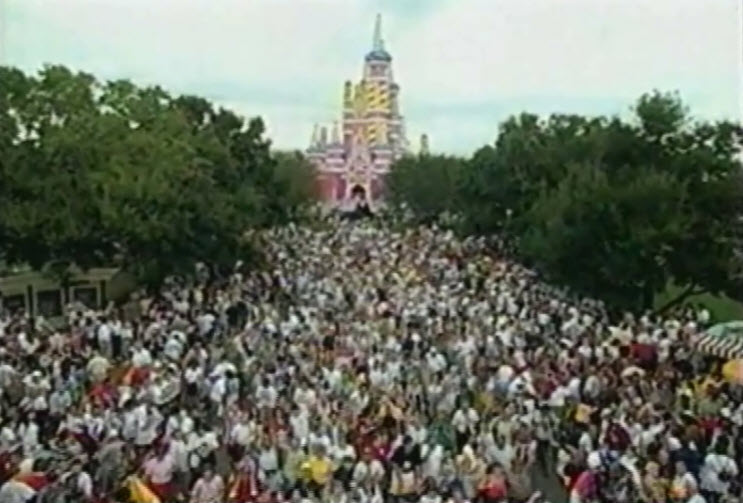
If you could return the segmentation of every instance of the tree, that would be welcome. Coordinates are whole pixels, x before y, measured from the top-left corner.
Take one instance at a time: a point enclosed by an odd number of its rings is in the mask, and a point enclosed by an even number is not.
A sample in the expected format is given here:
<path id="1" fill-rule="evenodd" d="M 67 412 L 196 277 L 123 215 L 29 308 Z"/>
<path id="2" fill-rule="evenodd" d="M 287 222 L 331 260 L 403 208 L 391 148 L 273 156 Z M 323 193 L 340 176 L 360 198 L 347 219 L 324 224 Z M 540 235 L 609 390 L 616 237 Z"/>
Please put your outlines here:
<path id="1" fill-rule="evenodd" d="M 743 175 L 739 158 L 743 133 L 739 125 L 723 121 L 714 123 L 692 122 L 678 96 L 656 93 L 642 96 L 635 109 L 640 125 L 638 134 L 644 146 L 643 152 L 653 163 L 654 170 L 674 176 L 683 185 L 687 195 L 683 209 L 685 229 L 669 241 L 668 246 L 673 250 L 668 259 L 669 274 L 677 285 L 684 287 L 680 295 L 669 303 L 668 308 L 692 295 L 706 292 L 738 295 L 743 289 L 743 281 L 735 274 L 736 262 L 736 250 L 739 246 L 741 233 L 741 216 L 743 212 Z"/>
<path id="2" fill-rule="evenodd" d="M 274 193 L 280 209 L 280 216 L 286 221 L 296 221 L 304 217 L 304 211 L 309 203 L 313 202 L 314 196 L 314 167 L 300 151 L 285 152 L 279 151 L 273 153 L 274 166 L 271 180 L 274 187 Z"/>
<path id="3" fill-rule="evenodd" d="M 603 169 L 595 165 L 572 165 L 556 189 L 546 193 L 531 207 L 525 220 L 527 229 L 521 239 L 521 250 L 525 257 L 535 263 L 553 279 L 561 283 L 570 285 L 580 293 L 603 298 L 615 306 L 638 309 L 646 307 L 652 303 L 655 293 L 662 290 L 669 281 L 669 270 L 665 266 L 672 251 L 666 243 L 685 229 L 683 207 L 685 195 L 678 182 L 671 177 L 648 170 L 641 176 L 627 184 L 613 185 Z"/>
<path id="4" fill-rule="evenodd" d="M 0 235 L 3 239 L 2 253 L 9 263 L 23 262 L 37 268 L 51 264 L 60 271 L 72 265 L 85 268 L 114 262 L 154 283 L 165 275 L 190 269 L 196 260 L 227 266 L 253 252 L 244 237 L 247 229 L 273 224 L 291 212 L 281 206 L 290 200 L 293 208 L 303 203 L 302 195 L 286 182 L 286 170 L 279 172 L 260 118 L 245 121 L 230 111 L 215 108 L 203 98 L 188 96 L 174 98 L 158 87 L 140 88 L 127 81 L 100 83 L 85 73 L 73 73 L 63 67 L 55 66 L 44 68 L 36 77 L 8 68 L 0 68 L 0 143 L 4 148 L 0 169 Z"/>
<path id="5" fill-rule="evenodd" d="M 460 158 L 438 155 L 423 155 L 415 157 L 411 156 L 405 157 L 395 163 L 386 181 L 388 194 L 390 201 L 393 205 L 404 203 L 420 221 L 431 222 L 443 213 L 455 211 L 459 207 L 458 194 L 458 187 L 463 168 L 463 162 Z"/>
<path id="6" fill-rule="evenodd" d="M 196 144 L 201 146 L 208 145 L 208 149 L 199 151 L 199 155 L 206 158 L 218 158 L 219 162 L 215 163 L 214 177 L 220 185 L 229 191 L 241 186 L 242 193 L 237 199 L 248 204 L 243 210 L 253 215 L 253 226 L 267 226 L 285 223 L 299 215 L 300 208 L 312 202 L 312 167 L 300 152 L 270 152 L 270 141 L 263 137 L 264 125 L 260 118 L 253 118 L 246 126 L 240 117 L 225 109 L 216 110 L 204 99 L 192 96 L 182 96 L 173 101 L 173 106 L 182 111 L 194 129 L 205 140 Z"/>
<path id="7" fill-rule="evenodd" d="M 677 95 L 654 92 L 640 97 L 635 108 L 635 117 L 630 121 L 603 117 L 589 118 L 572 115 L 554 115 L 545 120 L 526 113 L 502 123 L 495 145 L 482 148 L 468 161 L 461 186 L 462 211 L 471 229 L 480 232 L 506 232 L 520 244 L 521 256 L 550 276 L 585 293 L 609 299 L 619 306 L 649 308 L 655 293 L 664 289 L 670 280 L 684 288 L 678 300 L 702 291 L 733 294 L 742 290 L 740 275 L 735 275 L 735 250 L 740 248 L 743 184 L 741 180 L 741 128 L 729 122 L 694 123 Z"/>
<path id="8" fill-rule="evenodd" d="M 81 267 L 88 266 L 110 250 L 110 244 L 103 237 L 95 206 L 85 202 L 91 195 L 89 181 L 90 167 L 99 161 L 101 154 L 89 133 L 94 126 L 95 107 L 90 89 L 91 77 L 85 74 L 74 75 L 61 67 L 48 67 L 35 78 L 20 76 L 18 71 L 3 68 L 0 80 L 3 114 L 13 118 L 13 126 L 8 134 L 9 147 L 2 168 L 2 185 L 3 195 L 0 199 L 0 225 L 4 239 L 3 252 L 9 262 L 25 262 L 38 268 L 47 263 L 69 262 L 76 256 Z"/>

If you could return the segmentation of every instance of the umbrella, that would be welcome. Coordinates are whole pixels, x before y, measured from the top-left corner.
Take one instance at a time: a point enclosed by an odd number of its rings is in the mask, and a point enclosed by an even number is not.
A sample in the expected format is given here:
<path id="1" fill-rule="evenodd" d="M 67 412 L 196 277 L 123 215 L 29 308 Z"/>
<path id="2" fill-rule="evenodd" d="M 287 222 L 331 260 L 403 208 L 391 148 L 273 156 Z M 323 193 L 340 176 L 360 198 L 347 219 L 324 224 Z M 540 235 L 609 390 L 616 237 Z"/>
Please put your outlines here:
<path id="1" fill-rule="evenodd" d="M 739 321 L 734 321 L 722 323 L 717 324 L 707 329 L 705 333 L 714 336 L 725 336 L 733 334 L 743 335 L 743 320 Z"/>
<path id="2" fill-rule="evenodd" d="M 739 384 L 743 384 L 743 359 L 737 359 L 728 361 L 722 368 L 722 373 L 726 380 L 732 383 Z"/>
<path id="3" fill-rule="evenodd" d="M 698 351 L 723 358 L 732 359 L 743 358 L 743 321 L 734 321 L 715 325 L 709 329 L 698 339 L 696 347 Z"/>

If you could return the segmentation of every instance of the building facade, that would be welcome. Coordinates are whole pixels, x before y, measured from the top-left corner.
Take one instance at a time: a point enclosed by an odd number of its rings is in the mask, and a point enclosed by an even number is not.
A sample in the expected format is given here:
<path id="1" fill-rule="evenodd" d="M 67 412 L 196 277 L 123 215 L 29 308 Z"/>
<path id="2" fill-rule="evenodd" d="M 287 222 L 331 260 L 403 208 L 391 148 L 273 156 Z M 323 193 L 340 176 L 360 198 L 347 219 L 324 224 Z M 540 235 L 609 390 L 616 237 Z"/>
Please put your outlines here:
<path id="1" fill-rule="evenodd" d="M 381 202 L 384 192 L 384 180 L 394 162 L 405 154 L 408 148 L 403 119 L 399 105 L 399 87 L 394 81 L 392 69 L 392 58 L 385 48 L 381 33 L 381 17 L 377 16 L 375 25 L 372 50 L 364 57 L 363 76 L 355 86 L 349 80 L 344 83 L 341 120 L 334 123 L 329 136 L 327 127 L 315 126 L 307 156 L 316 169 L 317 189 L 322 200 L 333 208 L 349 208 L 364 202 L 374 207 Z"/>
<path id="2" fill-rule="evenodd" d="M 115 299 L 121 290 L 121 281 L 134 282 L 128 278 L 124 279 L 120 271 L 114 268 L 93 268 L 86 271 L 76 271 L 66 286 L 61 285 L 59 281 L 47 274 L 29 270 L 7 275 L 0 276 L 0 313 L 4 310 L 13 313 L 23 311 L 32 316 L 41 315 L 48 319 L 54 319 L 62 316 L 66 305 L 73 303 L 79 303 L 91 309 L 104 308 L 109 299 Z"/>

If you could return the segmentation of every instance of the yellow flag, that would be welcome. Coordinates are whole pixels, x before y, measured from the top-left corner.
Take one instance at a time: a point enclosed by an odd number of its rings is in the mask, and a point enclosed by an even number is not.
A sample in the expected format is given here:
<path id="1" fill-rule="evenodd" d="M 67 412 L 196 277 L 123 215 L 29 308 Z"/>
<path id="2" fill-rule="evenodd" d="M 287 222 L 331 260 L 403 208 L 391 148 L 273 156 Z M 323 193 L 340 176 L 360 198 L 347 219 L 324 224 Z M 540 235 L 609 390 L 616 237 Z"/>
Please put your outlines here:
<path id="1" fill-rule="evenodd" d="M 134 503 L 161 503 L 157 495 L 156 495 L 137 477 L 134 476 L 129 478 L 128 483 L 128 488 L 130 492 L 131 500 Z"/>

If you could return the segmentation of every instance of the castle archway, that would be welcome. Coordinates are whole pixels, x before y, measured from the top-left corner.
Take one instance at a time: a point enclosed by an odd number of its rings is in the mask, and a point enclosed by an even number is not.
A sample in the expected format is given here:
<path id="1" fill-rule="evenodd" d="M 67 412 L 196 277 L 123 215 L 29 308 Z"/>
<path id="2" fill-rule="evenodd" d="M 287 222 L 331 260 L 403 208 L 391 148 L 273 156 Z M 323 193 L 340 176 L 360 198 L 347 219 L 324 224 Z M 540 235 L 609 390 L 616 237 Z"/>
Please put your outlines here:
<path id="1" fill-rule="evenodd" d="M 351 198 L 356 202 L 367 202 L 367 193 L 366 189 L 362 186 L 357 184 L 352 187 L 351 192 Z"/>

